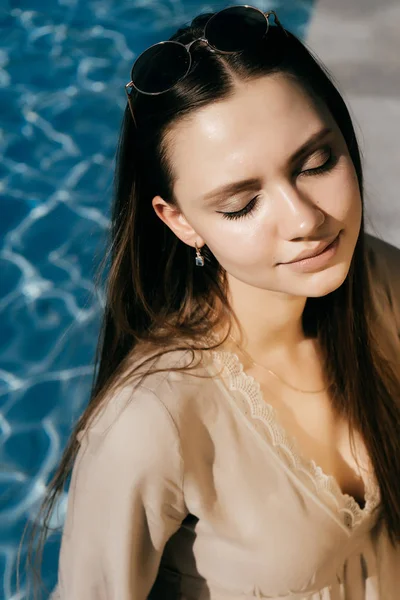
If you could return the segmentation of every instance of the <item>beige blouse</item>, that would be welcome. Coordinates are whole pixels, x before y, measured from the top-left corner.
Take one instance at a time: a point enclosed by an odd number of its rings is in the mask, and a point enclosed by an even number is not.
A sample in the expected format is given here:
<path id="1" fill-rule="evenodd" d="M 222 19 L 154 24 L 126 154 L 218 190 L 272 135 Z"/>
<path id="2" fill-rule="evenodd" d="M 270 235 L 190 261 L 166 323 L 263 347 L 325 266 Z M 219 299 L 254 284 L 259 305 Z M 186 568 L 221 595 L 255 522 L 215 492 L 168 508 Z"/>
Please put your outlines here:
<path id="1" fill-rule="evenodd" d="M 201 365 L 193 372 L 165 372 L 147 376 L 136 390 L 126 384 L 112 395 L 92 426 L 79 436 L 81 445 L 73 471 L 59 563 L 59 582 L 52 598 L 64 600 L 227 600 L 263 598 L 286 600 L 398 600 L 400 596 L 400 547 L 391 546 L 385 528 L 378 523 L 374 510 L 380 502 L 379 488 L 373 479 L 367 485 L 365 506 L 362 510 L 352 497 L 343 494 L 334 478 L 325 474 L 315 463 L 304 459 L 282 427 L 256 381 L 244 372 L 238 357 L 230 352 L 220 350 L 203 352 Z M 175 352 L 158 359 L 161 367 L 187 364 L 190 352 Z"/>

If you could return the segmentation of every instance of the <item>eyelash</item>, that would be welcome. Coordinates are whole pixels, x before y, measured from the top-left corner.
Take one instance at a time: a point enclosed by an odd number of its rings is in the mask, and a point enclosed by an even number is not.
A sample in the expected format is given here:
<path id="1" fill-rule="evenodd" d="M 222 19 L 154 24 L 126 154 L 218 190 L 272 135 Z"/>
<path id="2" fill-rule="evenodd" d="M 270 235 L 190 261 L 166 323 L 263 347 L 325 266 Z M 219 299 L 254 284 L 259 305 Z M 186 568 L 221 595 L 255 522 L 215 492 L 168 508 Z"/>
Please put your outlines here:
<path id="1" fill-rule="evenodd" d="M 299 173 L 307 176 L 312 175 L 317 175 L 322 174 L 330 170 L 334 165 L 336 160 L 331 149 L 325 149 L 329 151 L 329 155 L 326 161 L 321 165 L 320 166 L 313 169 L 308 169 L 304 171 L 303 171 Z"/>
<path id="2" fill-rule="evenodd" d="M 223 218 L 230 219 L 230 220 L 234 219 L 238 219 L 243 217 L 253 211 L 253 210 L 256 206 L 258 202 L 259 196 L 255 196 L 242 210 L 235 212 L 223 212 L 221 213 Z"/>
<path id="3" fill-rule="evenodd" d="M 254 210 L 258 204 L 259 196 L 256 196 L 242 209 L 240 211 L 232 212 L 222 212 L 222 217 L 231 220 L 243 218 Z M 319 175 L 327 172 L 333 167 L 335 162 L 335 158 L 331 149 L 329 149 L 329 155 L 327 160 L 323 164 L 318 167 L 312 169 L 308 169 L 299 173 L 306 176 Z"/>

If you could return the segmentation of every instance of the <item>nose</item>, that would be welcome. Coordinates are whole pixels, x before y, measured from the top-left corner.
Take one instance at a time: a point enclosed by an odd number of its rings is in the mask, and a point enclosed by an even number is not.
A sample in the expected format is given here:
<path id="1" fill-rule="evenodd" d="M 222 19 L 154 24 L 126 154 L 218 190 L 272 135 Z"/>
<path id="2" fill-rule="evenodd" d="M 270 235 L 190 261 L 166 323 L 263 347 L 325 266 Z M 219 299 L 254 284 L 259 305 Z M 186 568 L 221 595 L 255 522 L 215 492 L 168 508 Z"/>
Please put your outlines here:
<path id="1" fill-rule="evenodd" d="M 325 214 L 312 198 L 299 191 L 296 187 L 289 182 L 281 182 L 276 188 L 278 221 L 278 230 L 280 235 L 283 239 L 292 240 L 313 237 L 324 222 L 326 218 Z"/>

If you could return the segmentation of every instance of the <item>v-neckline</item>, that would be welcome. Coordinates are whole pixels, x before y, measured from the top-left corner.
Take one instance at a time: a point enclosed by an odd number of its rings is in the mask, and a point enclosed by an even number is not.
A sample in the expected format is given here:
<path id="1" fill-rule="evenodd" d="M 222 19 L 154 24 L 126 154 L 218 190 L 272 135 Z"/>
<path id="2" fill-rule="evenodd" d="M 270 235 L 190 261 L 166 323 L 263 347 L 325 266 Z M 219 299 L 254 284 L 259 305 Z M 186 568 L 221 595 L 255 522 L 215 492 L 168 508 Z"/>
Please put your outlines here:
<path id="1" fill-rule="evenodd" d="M 235 393 L 238 400 L 237 405 L 258 432 L 270 442 L 275 453 L 296 476 L 326 505 L 338 516 L 341 522 L 347 530 L 352 530 L 368 517 L 380 503 L 380 493 L 376 478 L 372 475 L 365 484 L 365 498 L 364 507 L 360 506 L 353 496 L 343 492 L 335 477 L 326 473 L 313 459 L 308 459 L 302 454 L 294 437 L 290 435 L 281 423 L 273 406 L 266 401 L 260 383 L 252 376 L 247 373 L 238 355 L 231 351 L 225 349 L 211 350 L 212 359 L 214 363 L 218 363 L 222 369 L 221 373 L 227 381 L 230 391 Z"/>

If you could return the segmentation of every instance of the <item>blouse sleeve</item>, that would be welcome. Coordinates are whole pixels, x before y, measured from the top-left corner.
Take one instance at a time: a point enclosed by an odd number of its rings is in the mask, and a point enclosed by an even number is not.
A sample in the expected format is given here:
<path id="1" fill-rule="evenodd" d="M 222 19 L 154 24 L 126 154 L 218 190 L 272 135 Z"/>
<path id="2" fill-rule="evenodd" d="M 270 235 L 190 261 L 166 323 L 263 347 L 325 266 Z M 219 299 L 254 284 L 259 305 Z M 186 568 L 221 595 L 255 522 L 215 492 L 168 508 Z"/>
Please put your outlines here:
<path id="1" fill-rule="evenodd" d="M 148 390 L 140 390 L 137 399 L 134 394 L 127 406 L 104 431 L 98 424 L 83 437 L 72 475 L 68 499 L 67 515 L 61 544 L 57 590 L 54 596 L 63 600 L 144 600 L 148 595 L 156 578 L 164 546 L 169 538 L 177 531 L 188 512 L 185 507 L 182 489 L 183 467 L 178 433 L 171 417 L 164 406 L 154 393 Z"/>

